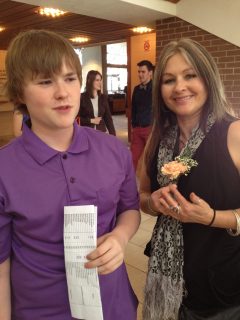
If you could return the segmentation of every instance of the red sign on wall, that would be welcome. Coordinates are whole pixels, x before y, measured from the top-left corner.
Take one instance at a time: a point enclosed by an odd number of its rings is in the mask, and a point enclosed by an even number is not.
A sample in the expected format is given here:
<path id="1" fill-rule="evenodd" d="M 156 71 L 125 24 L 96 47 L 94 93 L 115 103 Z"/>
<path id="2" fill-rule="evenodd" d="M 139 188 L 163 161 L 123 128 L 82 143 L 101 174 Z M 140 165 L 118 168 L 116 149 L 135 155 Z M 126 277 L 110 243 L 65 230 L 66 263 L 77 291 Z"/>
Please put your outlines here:
<path id="1" fill-rule="evenodd" d="M 149 40 L 145 40 L 147 41 L 144 41 L 144 51 L 149 51 L 150 49 L 150 44 Z"/>

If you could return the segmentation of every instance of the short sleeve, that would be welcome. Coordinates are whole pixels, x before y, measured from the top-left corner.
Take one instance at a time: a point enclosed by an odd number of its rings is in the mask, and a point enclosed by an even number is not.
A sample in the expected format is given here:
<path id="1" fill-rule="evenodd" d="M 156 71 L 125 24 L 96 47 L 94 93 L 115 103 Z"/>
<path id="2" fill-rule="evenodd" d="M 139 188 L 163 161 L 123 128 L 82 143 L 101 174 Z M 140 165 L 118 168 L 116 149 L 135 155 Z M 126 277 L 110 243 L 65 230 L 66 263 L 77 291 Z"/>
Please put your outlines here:
<path id="1" fill-rule="evenodd" d="M 127 210 L 139 210 L 139 199 L 136 181 L 135 171 L 133 165 L 132 157 L 129 151 L 126 149 L 124 152 L 123 156 L 124 162 L 125 178 L 121 186 L 120 191 L 120 199 L 118 204 L 117 213 L 118 214 L 119 214 Z"/>
<path id="2" fill-rule="evenodd" d="M 12 215 L 9 215 L 11 214 L 5 212 L 5 200 L 0 190 L 0 263 L 4 262 L 10 255 L 11 251 L 11 229 Z"/>

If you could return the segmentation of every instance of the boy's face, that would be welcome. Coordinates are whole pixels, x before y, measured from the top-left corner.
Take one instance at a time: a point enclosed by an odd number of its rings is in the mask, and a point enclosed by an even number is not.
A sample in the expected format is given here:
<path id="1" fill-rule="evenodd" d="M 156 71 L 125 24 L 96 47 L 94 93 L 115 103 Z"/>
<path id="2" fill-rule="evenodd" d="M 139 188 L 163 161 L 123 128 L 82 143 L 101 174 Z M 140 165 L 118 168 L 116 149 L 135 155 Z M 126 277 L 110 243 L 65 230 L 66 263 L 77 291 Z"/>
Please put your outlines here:
<path id="1" fill-rule="evenodd" d="M 73 123 L 78 112 L 80 104 L 80 88 L 81 90 L 80 82 L 75 71 L 63 61 L 61 72 L 49 78 L 39 75 L 34 79 L 25 79 L 25 84 L 23 90 L 23 101 L 26 105 L 31 119 L 32 129 L 35 133 L 48 133 L 58 130 L 66 129 L 73 130 Z"/>

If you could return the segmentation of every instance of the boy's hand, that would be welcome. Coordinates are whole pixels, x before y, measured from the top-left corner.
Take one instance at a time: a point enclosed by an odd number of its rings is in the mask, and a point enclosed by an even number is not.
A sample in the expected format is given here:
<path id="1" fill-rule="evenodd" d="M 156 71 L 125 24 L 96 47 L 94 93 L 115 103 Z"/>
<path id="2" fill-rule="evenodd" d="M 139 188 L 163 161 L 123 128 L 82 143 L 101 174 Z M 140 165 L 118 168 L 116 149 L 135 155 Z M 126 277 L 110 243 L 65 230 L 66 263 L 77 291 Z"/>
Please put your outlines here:
<path id="1" fill-rule="evenodd" d="M 97 248 L 86 257 L 90 261 L 85 264 L 85 268 L 93 268 L 98 267 L 98 274 L 108 274 L 112 272 L 118 268 L 123 262 L 124 258 L 124 252 L 126 244 L 121 240 L 119 236 L 113 233 L 108 233 L 98 238 L 97 243 Z"/>

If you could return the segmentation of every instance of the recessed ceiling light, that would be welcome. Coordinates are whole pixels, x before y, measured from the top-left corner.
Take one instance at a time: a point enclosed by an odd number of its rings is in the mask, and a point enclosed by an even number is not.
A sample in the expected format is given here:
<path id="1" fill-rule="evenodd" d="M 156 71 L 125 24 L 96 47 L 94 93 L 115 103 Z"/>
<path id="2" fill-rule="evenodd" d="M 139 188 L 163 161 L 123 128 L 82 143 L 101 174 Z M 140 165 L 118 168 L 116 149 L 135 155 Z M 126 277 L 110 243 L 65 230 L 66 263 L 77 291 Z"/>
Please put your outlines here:
<path id="1" fill-rule="evenodd" d="M 152 31 L 153 30 L 147 27 L 135 27 L 137 28 L 133 28 L 133 31 L 137 33 L 144 33 Z"/>
<path id="2" fill-rule="evenodd" d="M 67 12 L 58 9 L 50 8 L 38 8 L 40 9 L 36 12 L 41 15 L 45 15 L 51 17 L 58 17 L 63 15 Z"/>
<path id="3" fill-rule="evenodd" d="M 73 42 L 82 43 L 89 41 L 90 40 L 86 37 L 77 37 L 69 39 Z"/>
<path id="4" fill-rule="evenodd" d="M 4 27 L 0 26 L 0 32 L 4 31 L 6 29 Z"/>

